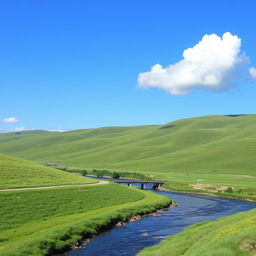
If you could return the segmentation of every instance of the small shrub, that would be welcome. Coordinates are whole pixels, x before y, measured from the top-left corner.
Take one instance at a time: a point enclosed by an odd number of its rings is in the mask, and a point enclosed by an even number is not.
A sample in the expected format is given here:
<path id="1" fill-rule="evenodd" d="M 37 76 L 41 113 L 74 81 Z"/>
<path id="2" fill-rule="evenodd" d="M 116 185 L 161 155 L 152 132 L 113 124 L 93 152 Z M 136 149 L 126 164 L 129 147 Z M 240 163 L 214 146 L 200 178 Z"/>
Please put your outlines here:
<path id="1" fill-rule="evenodd" d="M 115 179 L 119 179 L 120 178 L 120 174 L 117 172 L 113 172 L 112 177 Z"/>
<path id="2" fill-rule="evenodd" d="M 233 193 L 234 192 L 232 188 L 230 187 L 229 187 L 224 191 L 228 193 Z"/>
<path id="3" fill-rule="evenodd" d="M 81 172 L 82 176 L 85 176 L 89 173 L 85 170 L 82 170 Z"/>

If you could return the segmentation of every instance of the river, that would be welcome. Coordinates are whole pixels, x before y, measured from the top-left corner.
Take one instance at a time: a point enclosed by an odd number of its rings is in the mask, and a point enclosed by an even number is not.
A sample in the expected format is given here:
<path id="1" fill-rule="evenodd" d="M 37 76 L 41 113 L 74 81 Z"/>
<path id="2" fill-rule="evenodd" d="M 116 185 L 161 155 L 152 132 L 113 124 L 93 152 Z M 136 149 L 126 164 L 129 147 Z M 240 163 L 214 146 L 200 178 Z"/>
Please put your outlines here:
<path id="1" fill-rule="evenodd" d="M 63 255 L 68 256 L 97 256 L 101 255 L 108 256 L 133 256 L 141 250 L 146 247 L 152 246 L 157 244 L 171 235 L 179 233 L 185 228 L 193 224 L 209 220 L 214 220 L 220 217 L 230 215 L 242 211 L 246 211 L 255 208 L 256 204 L 238 200 L 211 197 L 180 193 L 155 191 L 154 192 L 171 198 L 177 202 L 178 207 L 172 208 L 165 212 L 161 212 L 158 217 L 154 216 L 146 217 L 137 222 L 129 223 L 120 227 L 116 227 L 111 230 L 101 234 L 94 238 L 83 248 L 69 251 Z"/>

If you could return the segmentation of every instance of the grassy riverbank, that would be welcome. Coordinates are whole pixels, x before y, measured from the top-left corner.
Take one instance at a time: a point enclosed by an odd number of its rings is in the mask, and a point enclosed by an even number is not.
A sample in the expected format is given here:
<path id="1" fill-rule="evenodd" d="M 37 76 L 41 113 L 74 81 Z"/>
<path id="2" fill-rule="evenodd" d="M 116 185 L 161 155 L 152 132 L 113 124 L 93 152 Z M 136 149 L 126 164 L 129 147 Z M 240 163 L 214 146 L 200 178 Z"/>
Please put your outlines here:
<path id="1" fill-rule="evenodd" d="M 240 213 L 226 217 L 221 218 L 213 222 L 205 222 L 191 226 L 180 233 L 172 236 L 163 242 L 156 246 L 145 249 L 138 254 L 138 256 L 164 256 L 168 255 L 177 256 L 196 256 L 200 255 L 209 256 L 252 256 L 256 255 L 256 209 Z"/>
<path id="2" fill-rule="evenodd" d="M 88 187 L 58 188 L 33 191 L 29 190 L 6 192 L 0 192 L 0 200 L 1 204 L 0 211 L 1 218 L 0 223 L 0 256 L 17 256 L 26 255 L 41 256 L 64 249 L 67 249 L 69 244 L 79 241 L 83 238 L 99 232 L 112 226 L 119 221 L 125 221 L 131 216 L 151 212 L 159 208 L 164 207 L 170 204 L 170 199 L 155 194 L 151 192 L 141 190 L 134 188 L 129 188 L 114 184 L 101 185 Z"/>
<path id="3" fill-rule="evenodd" d="M 192 183 L 184 182 L 169 182 L 163 186 L 163 188 L 172 191 L 190 193 L 194 194 L 211 195 L 219 197 L 230 198 L 238 199 L 252 202 L 256 202 L 256 190 L 254 186 L 254 185 L 247 184 L 249 185 L 247 186 L 237 186 L 237 185 L 233 183 L 229 183 L 229 187 L 228 184 L 223 185 L 207 183 L 202 183 L 196 182 Z M 256 182 L 250 182 L 254 184 Z"/>
<path id="4" fill-rule="evenodd" d="M 162 187 L 172 191 L 205 194 L 211 194 L 220 197 L 225 197 L 251 201 L 256 201 L 256 176 L 246 175 L 219 174 L 199 173 L 177 173 L 173 172 L 165 173 L 161 173 L 161 175 L 157 172 L 141 172 L 144 174 L 150 175 L 157 179 L 169 180 L 170 181 L 162 186 Z"/>

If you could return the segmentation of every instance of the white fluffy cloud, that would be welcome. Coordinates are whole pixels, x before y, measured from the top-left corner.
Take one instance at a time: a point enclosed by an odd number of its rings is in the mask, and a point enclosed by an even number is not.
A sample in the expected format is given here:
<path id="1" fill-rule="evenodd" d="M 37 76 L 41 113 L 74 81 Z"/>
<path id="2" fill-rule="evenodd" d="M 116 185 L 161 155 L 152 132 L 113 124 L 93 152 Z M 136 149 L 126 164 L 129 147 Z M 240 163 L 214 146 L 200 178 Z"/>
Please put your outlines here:
<path id="1" fill-rule="evenodd" d="M 256 79 L 256 68 L 255 67 L 251 67 L 249 70 L 250 75 L 252 79 Z"/>
<path id="2" fill-rule="evenodd" d="M 238 72 L 243 63 L 247 62 L 247 58 L 241 52 L 241 39 L 237 36 L 227 32 L 221 38 L 215 34 L 208 35 L 204 35 L 201 41 L 191 48 L 184 50 L 182 60 L 167 67 L 163 67 L 159 64 L 154 65 L 149 72 L 141 73 L 139 74 L 138 81 L 139 87 L 145 88 L 152 87 L 158 87 L 167 91 L 171 94 L 180 95 L 188 94 L 195 89 L 207 89 L 211 91 L 223 91 L 228 89 L 234 85 L 240 74 Z"/>
<path id="3" fill-rule="evenodd" d="M 20 122 L 14 117 L 8 117 L 10 118 L 6 118 L 0 121 L 0 122 L 5 123 L 15 123 Z"/>

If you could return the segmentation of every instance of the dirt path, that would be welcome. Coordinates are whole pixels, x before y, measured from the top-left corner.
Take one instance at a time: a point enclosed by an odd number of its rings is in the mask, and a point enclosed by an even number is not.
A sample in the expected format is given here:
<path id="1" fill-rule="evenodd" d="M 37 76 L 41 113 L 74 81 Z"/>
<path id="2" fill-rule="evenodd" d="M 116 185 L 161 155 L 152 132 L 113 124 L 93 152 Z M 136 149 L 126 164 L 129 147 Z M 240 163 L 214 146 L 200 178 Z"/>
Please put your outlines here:
<path id="1" fill-rule="evenodd" d="M 61 185 L 51 186 L 39 187 L 35 187 L 19 188 L 2 189 L 0 189 L 0 192 L 7 191 L 11 191 L 28 190 L 45 189 L 55 188 L 70 187 L 88 186 L 95 186 L 104 184 L 108 184 L 110 182 L 104 181 L 100 181 L 96 183 L 86 184 L 82 184 L 66 185 Z"/>

